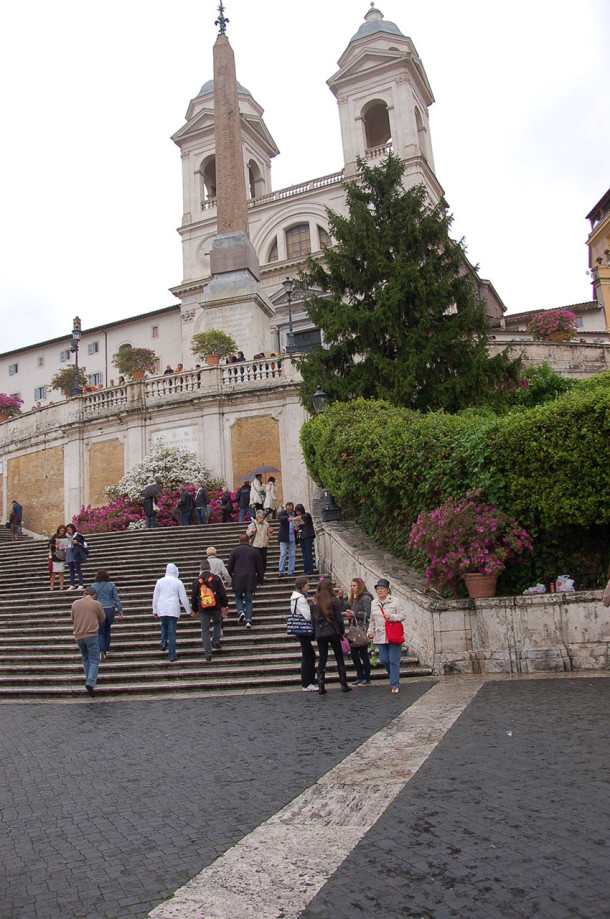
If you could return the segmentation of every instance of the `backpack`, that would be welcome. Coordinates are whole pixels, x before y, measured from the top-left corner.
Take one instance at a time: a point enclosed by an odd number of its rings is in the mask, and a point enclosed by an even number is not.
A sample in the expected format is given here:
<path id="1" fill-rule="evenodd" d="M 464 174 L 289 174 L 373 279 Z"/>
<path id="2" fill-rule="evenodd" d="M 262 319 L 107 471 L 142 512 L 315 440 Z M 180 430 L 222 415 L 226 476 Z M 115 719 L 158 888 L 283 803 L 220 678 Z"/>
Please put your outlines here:
<path id="1" fill-rule="evenodd" d="M 199 577 L 198 582 L 200 589 L 199 603 L 202 610 L 206 611 L 216 607 L 217 603 L 216 595 L 212 587 L 213 581 L 213 577 L 211 574 L 204 578 Z"/>

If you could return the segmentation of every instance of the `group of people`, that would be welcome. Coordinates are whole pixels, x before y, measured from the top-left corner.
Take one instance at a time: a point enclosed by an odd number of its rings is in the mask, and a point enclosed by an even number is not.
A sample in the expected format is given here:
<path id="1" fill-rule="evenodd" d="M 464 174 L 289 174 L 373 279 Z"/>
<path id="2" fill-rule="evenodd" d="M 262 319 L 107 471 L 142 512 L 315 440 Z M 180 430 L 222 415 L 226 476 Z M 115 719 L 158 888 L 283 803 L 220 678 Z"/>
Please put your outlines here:
<path id="1" fill-rule="evenodd" d="M 83 534 L 79 533 L 74 525 L 70 524 L 58 526 L 55 532 L 49 541 L 48 546 L 50 589 L 54 590 L 57 577 L 59 584 L 59 590 L 64 589 L 64 579 L 66 566 L 68 567 L 70 584 L 66 589 L 71 590 L 77 589 L 77 586 L 82 588 L 84 583 L 82 566 L 86 560 L 88 553 L 87 543 Z"/>
<path id="2" fill-rule="evenodd" d="M 335 592 L 331 579 L 321 578 L 313 598 L 309 597 L 310 585 L 308 577 L 303 576 L 296 579 L 287 620 L 288 633 L 297 638 L 301 646 L 301 683 L 303 691 L 326 694 L 325 679 L 329 645 L 335 657 L 342 692 L 350 692 L 345 666 L 345 654 L 347 648 L 356 671 L 356 679 L 352 685 L 357 687 L 371 685 L 370 641 L 376 645 L 380 662 L 388 673 L 392 695 L 399 693 L 400 675 L 400 662 L 404 637 L 403 622 L 407 616 L 392 596 L 389 580 L 381 577 L 375 585 L 376 597 L 372 597 L 361 577 L 352 580 L 349 597 L 345 596 L 342 588 Z M 346 636 L 344 612 L 350 626 Z M 317 662 L 313 640 L 318 648 Z"/>

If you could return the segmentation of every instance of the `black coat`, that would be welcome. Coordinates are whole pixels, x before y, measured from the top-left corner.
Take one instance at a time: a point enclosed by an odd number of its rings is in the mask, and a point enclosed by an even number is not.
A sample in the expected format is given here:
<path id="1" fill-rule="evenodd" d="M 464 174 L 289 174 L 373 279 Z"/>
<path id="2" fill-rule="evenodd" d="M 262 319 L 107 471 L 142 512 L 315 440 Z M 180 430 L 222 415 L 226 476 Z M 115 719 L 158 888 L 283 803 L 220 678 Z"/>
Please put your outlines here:
<path id="1" fill-rule="evenodd" d="M 253 592 L 258 584 L 263 584 L 264 574 L 262 556 L 260 552 L 252 546 L 244 543 L 233 549 L 230 554 L 227 566 L 228 571 L 232 578 L 232 586 L 234 591 L 249 590 Z"/>
<path id="2" fill-rule="evenodd" d="M 209 497 L 206 489 L 203 487 L 196 491 L 195 498 L 195 507 L 207 507 L 209 503 Z"/>
<path id="3" fill-rule="evenodd" d="M 182 493 L 178 502 L 178 507 L 182 513 L 192 512 L 195 506 L 195 503 L 192 495 L 189 491 L 185 490 Z"/>
<path id="4" fill-rule="evenodd" d="M 250 485 L 242 485 L 237 494 L 238 501 L 238 505 L 240 509 L 245 509 L 249 508 L 250 494 Z"/>
<path id="5" fill-rule="evenodd" d="M 290 542 L 290 524 L 292 519 L 295 515 L 293 514 L 289 516 L 288 511 L 285 509 L 278 513 L 277 518 L 279 524 L 278 539 L 279 542 Z"/>
<path id="6" fill-rule="evenodd" d="M 314 629 L 314 636 L 316 639 L 321 638 L 328 638 L 334 635 L 343 635 L 345 631 L 344 621 L 341 610 L 341 603 L 336 599 L 333 603 L 331 614 L 331 620 L 329 623 L 322 612 L 318 607 L 316 603 L 312 603 L 311 610 Z"/>
<path id="7" fill-rule="evenodd" d="M 217 601 L 217 607 L 207 607 L 205 612 L 216 612 L 222 607 L 228 606 L 228 600 L 224 584 L 221 578 L 209 571 L 204 571 L 196 578 L 193 581 L 191 596 L 191 608 L 193 612 L 201 613 L 200 596 L 201 597 L 199 579 L 205 580 L 211 577 L 211 582 L 209 585 L 215 594 Z"/>
<path id="8" fill-rule="evenodd" d="M 299 534 L 302 539 L 311 538 L 315 538 L 316 535 L 311 514 L 307 512 L 301 513 L 301 524 L 299 528 Z"/>

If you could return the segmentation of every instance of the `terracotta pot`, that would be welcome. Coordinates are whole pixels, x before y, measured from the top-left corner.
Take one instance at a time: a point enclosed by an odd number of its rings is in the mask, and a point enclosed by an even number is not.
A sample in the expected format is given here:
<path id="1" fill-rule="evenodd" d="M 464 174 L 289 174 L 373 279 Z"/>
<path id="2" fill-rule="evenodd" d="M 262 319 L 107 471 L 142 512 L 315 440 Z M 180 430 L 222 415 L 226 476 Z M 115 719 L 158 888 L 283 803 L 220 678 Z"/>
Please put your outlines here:
<path id="1" fill-rule="evenodd" d="M 220 357 L 217 355 L 212 354 L 208 354 L 205 359 L 208 365 L 218 365 L 220 361 Z"/>
<path id="2" fill-rule="evenodd" d="M 4 412 L 0 412 L 0 422 L 2 422 L 8 420 L 9 416 L 8 413 Z"/>
<path id="3" fill-rule="evenodd" d="M 137 370 L 133 371 L 132 376 L 133 381 L 139 381 L 143 380 L 145 372 L 144 370 Z"/>
<path id="4" fill-rule="evenodd" d="M 569 333 L 562 331 L 555 331 L 550 333 L 549 340 L 553 342 L 560 342 L 571 339 Z"/>
<path id="5" fill-rule="evenodd" d="M 468 592 L 470 598 L 491 598 L 495 596 L 498 577 L 498 574 L 470 573 L 463 576 Z"/>

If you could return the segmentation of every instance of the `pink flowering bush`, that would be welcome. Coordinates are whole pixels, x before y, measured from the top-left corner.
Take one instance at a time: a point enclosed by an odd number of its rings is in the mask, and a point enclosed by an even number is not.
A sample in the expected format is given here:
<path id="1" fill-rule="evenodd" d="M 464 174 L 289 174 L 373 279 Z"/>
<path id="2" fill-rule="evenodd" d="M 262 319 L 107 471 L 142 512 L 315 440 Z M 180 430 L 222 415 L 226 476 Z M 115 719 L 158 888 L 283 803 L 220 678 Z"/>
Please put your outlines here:
<path id="1" fill-rule="evenodd" d="M 459 579 L 466 573 L 498 574 L 504 570 L 507 563 L 520 560 L 524 552 L 533 550 L 533 544 L 527 532 L 512 517 L 485 501 L 480 491 L 469 491 L 464 498 L 450 498 L 432 512 L 420 514 L 411 531 L 408 544 L 411 551 L 424 553 L 428 558 L 426 576 L 428 583 L 440 589 L 447 588 L 456 595 Z"/>
<path id="2" fill-rule="evenodd" d="M 143 499 L 133 499 L 127 496 L 120 496 L 106 506 L 93 508 L 90 506 L 82 507 L 80 513 L 73 517 L 72 521 L 79 531 L 85 533 L 96 533 L 127 530 L 133 522 L 147 521 L 143 509 Z M 181 524 L 173 517 L 181 494 L 180 488 L 163 491 L 156 497 L 159 509 L 157 513 L 157 527 L 174 527 Z M 222 488 L 209 492 L 210 502 L 212 509 L 211 523 L 221 522 L 222 514 L 220 501 L 223 493 Z M 239 511 L 236 506 L 235 493 L 231 492 L 234 503 L 234 511 L 231 517 L 232 522 L 239 519 Z M 194 491 L 194 487 L 188 490 Z"/>
<path id="3" fill-rule="evenodd" d="M 563 339 L 568 340 L 574 337 L 577 331 L 576 318 L 574 313 L 568 310 L 562 309 L 535 314 L 528 323 L 527 331 L 537 340 L 550 340 L 552 336 L 557 337 L 554 333 L 561 333 Z"/>
<path id="4" fill-rule="evenodd" d="M 0 412 L 5 413 L 10 417 L 13 417 L 21 412 L 21 407 L 23 404 L 23 400 L 18 396 L 0 393 Z"/>

